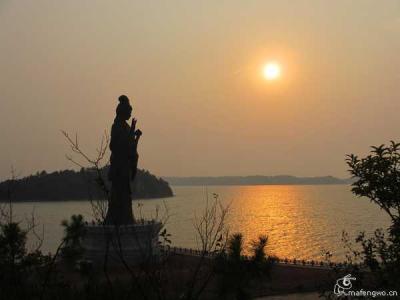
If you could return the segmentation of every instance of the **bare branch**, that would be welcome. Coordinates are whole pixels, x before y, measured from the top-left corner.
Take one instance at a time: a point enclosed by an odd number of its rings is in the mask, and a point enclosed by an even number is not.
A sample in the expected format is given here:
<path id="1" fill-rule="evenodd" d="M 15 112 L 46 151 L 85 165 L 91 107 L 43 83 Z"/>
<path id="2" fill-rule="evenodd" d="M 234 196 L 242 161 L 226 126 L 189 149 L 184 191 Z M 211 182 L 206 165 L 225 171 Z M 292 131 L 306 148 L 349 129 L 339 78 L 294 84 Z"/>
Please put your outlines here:
<path id="1" fill-rule="evenodd" d="M 110 140 L 108 133 L 105 130 L 102 136 L 100 144 L 98 148 L 96 148 L 96 157 L 91 157 L 82 150 L 79 143 L 78 135 L 76 134 L 73 140 L 67 132 L 62 130 L 61 132 L 66 139 L 73 153 L 77 154 L 80 157 L 85 161 L 85 164 L 80 162 L 71 156 L 66 154 L 66 159 L 75 165 L 83 169 L 84 170 L 90 168 L 95 170 L 96 176 L 95 181 L 103 192 L 107 200 L 109 200 L 110 192 L 105 179 L 102 172 L 103 168 L 109 164 L 109 159 L 105 161 L 107 154 L 108 147 Z M 92 208 L 93 216 L 97 222 L 104 222 L 107 212 L 107 203 L 101 199 L 94 200 L 93 197 L 89 189 L 89 197 Z M 89 165 L 85 168 L 84 164 Z"/>

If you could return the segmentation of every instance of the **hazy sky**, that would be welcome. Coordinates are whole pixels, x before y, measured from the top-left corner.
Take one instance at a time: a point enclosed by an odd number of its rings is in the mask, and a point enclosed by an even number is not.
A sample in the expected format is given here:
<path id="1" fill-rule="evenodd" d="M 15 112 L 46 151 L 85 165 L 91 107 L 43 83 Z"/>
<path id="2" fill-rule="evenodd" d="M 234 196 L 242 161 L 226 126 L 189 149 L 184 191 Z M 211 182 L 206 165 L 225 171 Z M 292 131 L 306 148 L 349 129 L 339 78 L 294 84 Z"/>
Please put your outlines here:
<path id="1" fill-rule="evenodd" d="M 302 176 L 327 175 L 346 176 L 345 153 L 365 153 L 370 145 L 385 143 L 392 139 L 399 140 L 400 82 L 400 1 L 299 1 L 81 1 L 40 1 L 0 1 L 0 178 L 7 178 L 11 164 L 24 175 L 44 169 L 50 171 L 74 167 L 64 157 L 69 151 L 60 129 L 79 133 L 82 147 L 89 153 L 94 153 L 103 131 L 109 130 L 113 120 L 118 96 L 124 93 L 131 98 L 138 124 L 144 133 L 140 146 L 140 166 L 158 175 L 211 175 L 290 174 Z M 282 66 L 282 78 L 268 83 L 261 77 L 261 68 L 268 60 L 278 60 Z"/>

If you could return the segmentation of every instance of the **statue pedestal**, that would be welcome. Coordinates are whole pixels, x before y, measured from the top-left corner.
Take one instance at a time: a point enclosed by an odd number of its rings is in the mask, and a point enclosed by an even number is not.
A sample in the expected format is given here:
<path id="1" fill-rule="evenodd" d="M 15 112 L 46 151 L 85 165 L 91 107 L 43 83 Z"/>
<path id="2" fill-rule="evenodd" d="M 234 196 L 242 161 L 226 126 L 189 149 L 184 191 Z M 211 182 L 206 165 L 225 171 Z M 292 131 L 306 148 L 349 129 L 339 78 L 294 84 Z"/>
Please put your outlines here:
<path id="1" fill-rule="evenodd" d="M 111 225 L 86 225 L 86 233 L 82 243 L 84 250 L 84 258 L 92 262 L 95 267 L 102 267 L 107 259 L 107 266 L 120 266 L 126 264 L 132 266 L 147 262 L 153 262 L 158 260 L 159 254 L 158 238 L 162 224 L 158 222 L 147 221 L 128 225 L 115 226 Z"/>

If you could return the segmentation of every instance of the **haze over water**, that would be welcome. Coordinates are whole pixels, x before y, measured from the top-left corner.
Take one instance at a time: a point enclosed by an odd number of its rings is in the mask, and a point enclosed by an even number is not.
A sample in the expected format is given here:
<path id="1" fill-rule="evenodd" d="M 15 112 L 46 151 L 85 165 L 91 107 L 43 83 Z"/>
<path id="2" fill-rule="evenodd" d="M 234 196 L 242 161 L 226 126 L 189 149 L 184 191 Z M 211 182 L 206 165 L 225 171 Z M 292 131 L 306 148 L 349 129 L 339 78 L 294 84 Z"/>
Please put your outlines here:
<path id="1" fill-rule="evenodd" d="M 222 203 L 226 205 L 230 203 L 230 211 L 228 222 L 231 232 L 242 232 L 247 243 L 261 234 L 267 234 L 269 238 L 268 252 L 282 257 L 321 260 L 323 251 L 332 251 L 335 260 L 343 259 L 344 255 L 343 244 L 341 240 L 341 233 L 344 229 L 352 236 L 362 230 L 370 233 L 378 227 L 387 228 L 389 221 L 385 214 L 367 199 L 357 198 L 350 193 L 350 187 L 346 185 L 310 185 L 304 186 L 274 185 L 262 186 L 213 186 L 208 188 L 198 187 L 173 187 L 175 196 L 171 198 L 133 201 L 136 217 L 139 217 L 138 203 L 143 204 L 141 215 L 149 217 L 155 215 L 156 206 L 160 207 L 162 213 L 165 202 L 170 215 L 167 225 L 167 229 L 172 235 L 173 246 L 196 247 L 195 231 L 193 225 L 194 214 L 200 215 L 205 206 L 206 200 L 206 189 L 211 200 L 213 193 L 217 193 Z M 17 203 L 14 208 L 15 214 L 20 218 L 25 214 L 30 214 L 34 207 L 37 221 L 45 227 L 44 251 L 54 251 L 60 242 L 62 234 L 61 220 L 69 217 L 73 214 L 81 213 L 90 221 L 91 211 L 89 202 L 83 201 L 68 201 L 66 202 L 35 202 Z"/>

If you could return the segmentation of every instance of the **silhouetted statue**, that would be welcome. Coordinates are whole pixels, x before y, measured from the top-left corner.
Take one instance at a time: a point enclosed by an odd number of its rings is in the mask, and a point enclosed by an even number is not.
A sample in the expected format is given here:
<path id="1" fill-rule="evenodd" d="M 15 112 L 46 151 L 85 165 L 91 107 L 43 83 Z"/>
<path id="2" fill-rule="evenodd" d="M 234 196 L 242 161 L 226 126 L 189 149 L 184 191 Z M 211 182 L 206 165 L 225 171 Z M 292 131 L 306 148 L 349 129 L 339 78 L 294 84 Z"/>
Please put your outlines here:
<path id="1" fill-rule="evenodd" d="M 119 97 L 119 103 L 116 109 L 116 116 L 112 126 L 110 146 L 111 154 L 110 163 L 109 178 L 112 184 L 111 193 L 108 210 L 106 218 L 106 223 L 115 225 L 132 224 L 134 220 L 132 210 L 130 181 L 135 179 L 137 171 L 138 158 L 137 147 L 142 132 L 136 129 L 136 119 L 132 118 L 131 127 L 126 121 L 130 119 L 132 113 L 132 109 L 127 96 L 123 95 Z"/>

